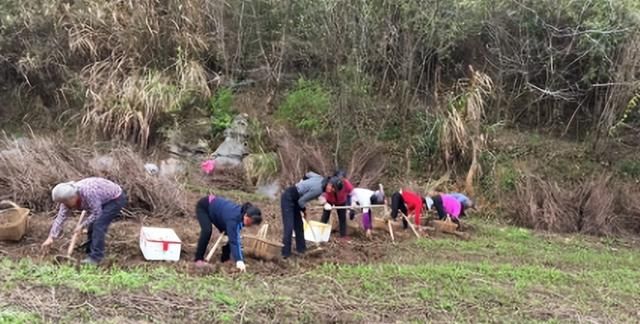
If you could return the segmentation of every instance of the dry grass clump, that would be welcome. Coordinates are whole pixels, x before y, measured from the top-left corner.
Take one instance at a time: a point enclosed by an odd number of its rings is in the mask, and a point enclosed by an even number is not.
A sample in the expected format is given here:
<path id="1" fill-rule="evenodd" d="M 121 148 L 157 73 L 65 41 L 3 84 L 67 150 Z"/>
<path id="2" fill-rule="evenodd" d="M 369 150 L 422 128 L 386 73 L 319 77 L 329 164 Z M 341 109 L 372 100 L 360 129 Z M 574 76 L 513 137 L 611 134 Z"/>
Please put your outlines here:
<path id="1" fill-rule="evenodd" d="M 128 147 L 119 147 L 112 150 L 107 154 L 101 155 L 90 149 L 72 147 L 62 142 L 50 138 L 34 137 L 24 140 L 14 140 L 7 138 L 0 140 L 0 197 L 11 199 L 23 205 L 36 210 L 50 210 L 56 207 L 50 197 L 50 190 L 58 183 L 72 180 L 76 181 L 86 177 L 99 176 L 107 178 L 121 185 L 129 196 L 128 210 L 145 212 L 151 216 L 174 216 L 185 215 L 188 211 L 186 192 L 175 181 L 150 175 L 143 169 L 144 161 L 141 157 Z"/>
<path id="2" fill-rule="evenodd" d="M 559 187 L 557 183 L 544 180 L 536 176 L 530 175 L 516 186 L 516 198 L 513 206 L 514 210 L 514 219 L 518 225 L 556 232 L 576 232 L 593 235 L 605 235 L 636 234 L 640 233 L 640 204 L 635 197 L 640 193 L 637 189 L 612 183 L 610 175 L 597 176 L 583 182 L 575 187 L 568 189 Z"/>
<path id="3" fill-rule="evenodd" d="M 352 154 L 352 156 L 347 173 L 349 178 L 353 184 L 359 187 L 376 187 L 385 170 L 386 164 L 385 152 L 383 147 L 367 143 L 363 145 L 354 144 L 357 148 Z"/>
<path id="4" fill-rule="evenodd" d="M 292 184 L 298 182 L 307 171 L 314 171 L 320 174 L 329 174 L 334 171 L 331 162 L 329 162 L 332 155 L 325 151 L 318 145 L 311 144 L 293 136 L 287 130 L 282 129 L 275 132 L 270 133 L 271 141 L 276 144 L 278 154 L 280 162 L 281 178 L 284 184 Z"/>

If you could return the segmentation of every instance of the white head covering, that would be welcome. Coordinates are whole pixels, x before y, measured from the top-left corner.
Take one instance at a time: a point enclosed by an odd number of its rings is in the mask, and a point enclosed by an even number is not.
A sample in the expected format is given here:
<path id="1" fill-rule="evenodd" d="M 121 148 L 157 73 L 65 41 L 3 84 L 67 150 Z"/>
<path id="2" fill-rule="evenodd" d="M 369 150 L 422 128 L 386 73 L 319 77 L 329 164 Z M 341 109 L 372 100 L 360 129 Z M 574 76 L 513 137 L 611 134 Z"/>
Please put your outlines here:
<path id="1" fill-rule="evenodd" d="M 71 181 L 71 182 L 60 183 L 53 188 L 52 193 L 52 200 L 55 202 L 61 202 L 68 199 L 72 198 L 77 195 L 78 191 L 77 187 L 75 186 L 75 182 Z"/>

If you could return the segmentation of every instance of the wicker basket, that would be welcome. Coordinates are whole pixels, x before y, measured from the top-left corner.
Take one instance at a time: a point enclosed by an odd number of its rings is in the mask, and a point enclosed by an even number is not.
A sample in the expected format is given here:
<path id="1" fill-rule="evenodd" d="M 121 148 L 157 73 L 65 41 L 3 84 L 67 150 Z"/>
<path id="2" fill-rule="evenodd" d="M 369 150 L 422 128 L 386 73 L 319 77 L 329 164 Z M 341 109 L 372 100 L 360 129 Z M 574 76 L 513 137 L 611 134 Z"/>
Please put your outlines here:
<path id="1" fill-rule="evenodd" d="M 434 228 L 435 226 L 436 231 L 440 232 L 449 233 L 455 233 L 457 230 L 458 226 L 457 224 L 452 222 L 448 216 L 445 221 L 438 220 L 434 220 L 433 222 Z"/>
<path id="2" fill-rule="evenodd" d="M 28 217 L 30 210 L 19 206 L 13 202 L 9 201 L 1 201 L 0 205 L 10 205 L 12 208 L 0 210 L 0 241 L 19 241 L 26 233 L 28 225 Z"/>
<path id="3" fill-rule="evenodd" d="M 273 260 L 277 258 L 281 255 L 283 245 L 280 243 L 268 240 L 266 237 L 268 229 L 268 224 L 263 225 L 256 235 L 243 235 L 243 248 L 248 256 L 252 256 L 256 258 L 263 259 L 269 261 Z"/>

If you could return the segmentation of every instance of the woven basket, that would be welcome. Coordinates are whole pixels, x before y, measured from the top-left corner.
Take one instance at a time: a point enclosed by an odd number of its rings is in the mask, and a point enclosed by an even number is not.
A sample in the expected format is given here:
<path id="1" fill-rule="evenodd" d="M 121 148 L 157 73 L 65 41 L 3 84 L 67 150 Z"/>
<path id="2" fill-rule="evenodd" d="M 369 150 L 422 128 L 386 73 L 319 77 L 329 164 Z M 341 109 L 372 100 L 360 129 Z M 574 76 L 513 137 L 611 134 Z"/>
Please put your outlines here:
<path id="1" fill-rule="evenodd" d="M 272 241 L 252 235 L 244 235 L 243 238 L 244 242 L 243 246 L 245 251 L 247 255 L 252 256 L 256 258 L 263 259 L 269 261 L 273 260 L 279 257 L 282 252 L 283 245 L 280 243 Z"/>
<path id="2" fill-rule="evenodd" d="M 244 245 L 243 243 L 243 248 L 247 254 L 256 258 L 263 259 L 269 261 L 273 260 L 279 257 L 281 253 L 283 245 L 280 243 L 272 241 L 266 239 L 267 234 L 269 225 L 265 223 L 261 228 L 256 235 L 243 235 Z"/>
<path id="3" fill-rule="evenodd" d="M 1 201 L 0 205 L 10 205 L 12 208 L 0 210 L 0 241 L 19 241 L 26 233 L 28 225 L 28 217 L 30 210 L 19 206 L 13 202 L 9 201 Z"/>
<path id="4" fill-rule="evenodd" d="M 434 220 L 433 222 L 434 228 L 435 226 L 436 231 L 440 232 L 449 233 L 455 233 L 458 227 L 458 225 L 452 222 L 449 217 L 444 221 L 438 220 Z"/>

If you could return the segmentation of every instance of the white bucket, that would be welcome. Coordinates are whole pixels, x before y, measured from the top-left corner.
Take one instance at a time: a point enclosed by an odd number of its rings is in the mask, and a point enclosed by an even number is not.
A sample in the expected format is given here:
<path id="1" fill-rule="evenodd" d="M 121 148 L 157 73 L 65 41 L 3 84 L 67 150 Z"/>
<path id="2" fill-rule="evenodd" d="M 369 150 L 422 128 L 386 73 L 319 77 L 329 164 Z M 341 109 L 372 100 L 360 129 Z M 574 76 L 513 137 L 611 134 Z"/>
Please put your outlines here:
<path id="1" fill-rule="evenodd" d="M 318 243 L 323 242 L 328 242 L 330 237 L 331 231 L 331 225 L 320 222 L 314 221 L 307 221 L 304 225 L 304 235 L 306 240 L 309 241 Z"/>
<path id="2" fill-rule="evenodd" d="M 154 260 L 179 261 L 181 250 L 181 241 L 173 229 L 167 228 L 142 227 L 140 233 L 140 248 L 146 260 Z"/>

